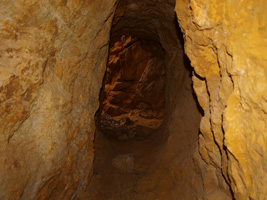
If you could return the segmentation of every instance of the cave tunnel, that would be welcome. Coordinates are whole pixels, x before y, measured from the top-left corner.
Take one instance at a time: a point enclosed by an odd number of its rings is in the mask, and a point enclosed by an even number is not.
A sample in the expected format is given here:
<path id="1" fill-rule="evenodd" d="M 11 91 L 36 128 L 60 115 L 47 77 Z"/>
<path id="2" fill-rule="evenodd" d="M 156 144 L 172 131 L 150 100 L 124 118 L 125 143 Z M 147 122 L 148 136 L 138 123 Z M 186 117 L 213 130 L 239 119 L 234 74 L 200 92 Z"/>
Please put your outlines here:
<path id="1" fill-rule="evenodd" d="M 234 200 L 266 200 L 267 164 L 267 83 L 267 48 L 267 4 L 262 0 L 231 1 L 211 0 L 207 1 L 195 0 L 61 0 L 54 1 L 47 0 L 0 0 L 0 200 Z"/>
<path id="2" fill-rule="evenodd" d="M 187 87 L 188 93 L 194 97 L 192 85 L 190 81 L 192 73 L 192 68 L 187 58 L 184 53 L 182 33 L 181 33 L 174 10 L 175 1 L 165 1 L 160 3 L 160 8 L 153 8 L 154 2 L 124 1 L 119 1 L 113 19 L 112 27 L 110 32 L 109 53 L 106 70 L 103 81 L 99 99 L 100 103 L 99 109 L 96 115 L 96 125 L 100 130 L 108 135 L 123 139 L 129 139 L 149 135 L 168 123 L 175 107 L 177 99 L 181 99 L 185 95 L 178 93 L 186 81 L 189 82 Z M 200 107 L 195 113 L 203 112 Z M 126 135 L 122 134 L 127 131 Z"/>
<path id="3" fill-rule="evenodd" d="M 99 99 L 100 107 L 95 117 L 97 129 L 95 143 L 95 155 L 94 172 L 91 189 L 92 199 L 103 199 L 107 198 L 116 199 L 156 199 L 160 190 L 165 199 L 175 199 L 175 194 L 170 194 L 169 183 L 152 183 L 158 179 L 163 178 L 167 175 L 162 173 L 175 158 L 180 156 L 180 162 L 186 163 L 196 150 L 200 119 L 202 111 L 199 107 L 194 95 L 191 78 L 192 74 L 192 68 L 183 50 L 183 39 L 174 10 L 175 1 L 156 1 L 161 5 L 155 9 L 155 1 L 128 1 L 119 1 L 114 17 L 110 34 L 109 54 L 107 66 Z M 200 179 L 198 185 L 194 186 L 201 190 Z M 155 165 L 159 165 L 158 169 L 152 166 Z"/>

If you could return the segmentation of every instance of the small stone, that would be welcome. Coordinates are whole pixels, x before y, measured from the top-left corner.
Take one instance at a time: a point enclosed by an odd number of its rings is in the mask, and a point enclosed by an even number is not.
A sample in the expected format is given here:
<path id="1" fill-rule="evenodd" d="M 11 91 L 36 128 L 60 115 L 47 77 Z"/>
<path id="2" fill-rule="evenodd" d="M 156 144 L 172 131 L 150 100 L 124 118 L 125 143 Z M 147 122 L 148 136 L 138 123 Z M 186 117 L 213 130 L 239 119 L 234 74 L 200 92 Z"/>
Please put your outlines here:
<path id="1" fill-rule="evenodd" d="M 129 154 L 122 154 L 120 155 L 119 155 L 112 160 L 112 166 L 122 171 L 122 172 L 133 173 L 134 171 L 134 159 L 133 155 Z"/>

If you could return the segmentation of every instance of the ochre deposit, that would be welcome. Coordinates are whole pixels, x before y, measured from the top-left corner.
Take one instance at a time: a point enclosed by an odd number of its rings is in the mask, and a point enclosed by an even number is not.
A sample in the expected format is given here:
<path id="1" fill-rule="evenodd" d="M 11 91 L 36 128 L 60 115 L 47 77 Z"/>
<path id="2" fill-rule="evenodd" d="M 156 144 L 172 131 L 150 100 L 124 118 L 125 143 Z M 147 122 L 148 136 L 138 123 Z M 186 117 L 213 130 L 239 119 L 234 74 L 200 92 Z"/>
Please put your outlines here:
<path id="1" fill-rule="evenodd" d="M 267 195 L 267 55 L 267 4 L 262 0 L 233 0 L 229 1 L 211 0 L 102 0 L 95 1 L 65 0 L 53 1 L 49 0 L 1 0 L 0 7 L 0 200 L 36 200 L 42 199 L 53 200 L 86 199 L 173 200 L 232 200 L 265 200 Z M 100 90 L 108 63 L 109 46 L 113 47 L 122 36 L 135 38 L 133 43 L 126 47 L 126 43 L 116 46 L 128 51 L 132 48 L 141 52 L 146 64 L 141 66 L 152 66 L 151 70 L 164 66 L 164 72 L 156 70 L 159 76 L 164 75 L 164 83 L 159 90 L 163 97 L 158 107 L 148 98 L 145 102 L 151 105 L 150 109 L 139 104 L 124 105 L 110 112 L 113 116 L 120 116 L 123 112 L 144 108 L 143 116 L 164 119 L 157 131 L 140 140 L 120 140 L 107 137 L 98 131 L 95 135 L 95 114 L 99 107 Z M 156 52 L 161 52 L 159 56 L 144 48 L 144 40 L 158 45 Z M 133 67 L 128 68 L 123 76 L 113 76 L 117 78 L 132 79 L 132 75 L 142 73 L 132 73 Z M 110 93 L 115 92 L 114 87 L 121 81 L 115 80 L 107 83 Z M 104 105 L 120 106 L 113 98 L 105 100 Z M 144 91 L 134 85 L 129 85 L 130 90 Z M 134 93 L 129 98 L 135 101 Z M 134 56 L 130 61 L 135 62 Z M 185 57 L 184 51 L 190 60 Z M 118 115 L 115 111 L 121 110 Z"/>
<path id="2" fill-rule="evenodd" d="M 267 131 L 266 127 L 267 121 L 267 59 L 266 55 L 267 49 L 267 13 L 263 10 L 267 10 L 267 4 L 261 0 L 228 1 L 211 0 L 207 2 L 198 0 L 188 1 L 177 0 L 176 9 L 179 23 L 184 34 L 185 44 L 185 51 L 189 58 L 194 69 L 193 81 L 198 100 L 205 114 L 200 123 L 199 150 L 203 159 L 207 164 L 216 168 L 217 173 L 222 173 L 230 186 L 235 199 L 266 199 L 267 193 L 266 183 L 267 179 Z"/>

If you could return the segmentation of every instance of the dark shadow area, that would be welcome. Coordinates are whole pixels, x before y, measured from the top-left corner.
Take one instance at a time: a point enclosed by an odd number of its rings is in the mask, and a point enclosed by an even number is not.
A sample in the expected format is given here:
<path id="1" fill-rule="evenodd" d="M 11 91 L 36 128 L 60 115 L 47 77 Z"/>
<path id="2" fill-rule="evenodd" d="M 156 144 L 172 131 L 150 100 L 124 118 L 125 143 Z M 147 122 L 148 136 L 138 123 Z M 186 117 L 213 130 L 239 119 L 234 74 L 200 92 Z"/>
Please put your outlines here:
<path id="1" fill-rule="evenodd" d="M 176 27 L 176 32 L 180 42 L 183 49 L 183 63 L 186 70 L 188 70 L 189 73 L 188 74 L 189 78 L 191 79 L 193 75 L 192 73 L 193 71 L 193 67 L 192 69 L 191 63 L 189 59 L 185 53 L 184 46 L 184 42 L 183 33 L 182 33 L 180 28 L 177 22 L 178 20 L 176 15 L 175 14 L 174 24 L 176 24 L 175 29 Z M 197 108 L 199 112 L 203 117 L 204 115 L 204 111 L 199 104 L 198 100 L 193 88 L 193 83 L 191 84 L 192 92 L 192 96 L 193 96 L 196 103 Z"/>

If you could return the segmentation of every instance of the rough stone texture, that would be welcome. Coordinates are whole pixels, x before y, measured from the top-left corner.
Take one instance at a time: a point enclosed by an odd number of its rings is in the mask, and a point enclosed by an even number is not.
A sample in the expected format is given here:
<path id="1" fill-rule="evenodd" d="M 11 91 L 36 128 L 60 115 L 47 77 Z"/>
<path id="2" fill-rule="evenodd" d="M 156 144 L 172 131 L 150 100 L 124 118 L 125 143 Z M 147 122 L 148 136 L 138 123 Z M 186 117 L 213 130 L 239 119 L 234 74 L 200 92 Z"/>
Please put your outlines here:
<path id="1" fill-rule="evenodd" d="M 141 114 L 143 110 L 147 110 L 146 114 L 150 113 L 151 115 L 142 117 L 151 118 L 155 117 L 158 118 L 163 118 L 164 112 L 164 88 L 165 88 L 164 77 L 163 53 L 159 45 L 153 44 L 153 42 L 145 41 L 135 41 L 128 37 L 124 42 L 120 41 L 116 42 L 110 50 L 108 67 L 107 68 L 105 80 L 105 86 L 103 104 L 103 111 L 112 116 L 117 116 L 123 114 L 132 112 L 136 109 L 139 109 Z M 160 54 L 161 57 L 158 57 L 154 54 Z M 110 107 L 116 107 L 114 109 L 109 110 Z M 113 113 L 115 109 L 117 112 Z M 158 52 L 153 52 L 153 50 Z"/>
<path id="2" fill-rule="evenodd" d="M 134 200 L 175 199 L 188 200 L 212 197 L 221 193 L 226 200 L 231 199 L 228 187 L 221 174 L 216 172 L 215 167 L 211 168 L 202 160 L 198 151 L 198 132 L 201 114 L 199 112 L 194 98 L 190 71 L 186 68 L 190 67 L 184 56 L 181 38 L 175 16 L 174 7 L 175 1 L 148 0 L 136 1 L 127 0 L 119 2 L 115 15 L 111 32 L 111 43 L 112 45 L 124 35 L 128 36 L 130 35 L 138 39 L 153 40 L 161 44 L 165 54 L 164 61 L 166 76 L 165 107 L 165 120 L 161 129 L 144 140 L 140 141 L 133 140 L 127 141 L 117 141 L 113 144 L 114 141 L 107 139 L 100 134 L 96 139 L 96 161 L 90 189 L 91 199 L 106 199 L 104 198 L 117 199 Z M 112 166 L 110 158 L 107 155 L 119 154 L 131 154 L 135 155 L 135 173 L 121 175 L 117 170 L 111 170 Z"/>
<path id="3" fill-rule="evenodd" d="M 175 1 L 167 0 L 126 0 L 119 3 L 111 34 L 111 44 L 123 35 L 132 34 L 135 38 L 155 40 L 160 43 L 165 52 L 166 80 L 166 112 L 171 114 L 166 117 L 165 138 L 151 147 L 152 157 L 144 157 L 151 160 L 146 169 L 151 173 L 144 174 L 138 182 L 138 199 L 230 199 L 229 184 L 235 199 L 266 199 L 267 166 L 266 147 L 267 100 L 266 77 L 266 42 L 267 4 L 262 0 L 227 1 L 211 0 L 176 0 L 176 9 L 180 27 L 184 33 L 185 49 L 194 69 L 193 81 L 198 100 L 205 114 L 200 123 L 199 149 L 197 145 L 199 113 L 192 111 L 197 110 L 190 88 L 190 80 L 184 68 L 183 52 L 174 23 L 176 19 L 173 10 Z M 77 0 L 42 1 L 32 0 L 1 0 L 0 5 L 0 168 L 0 199 L 8 200 L 25 199 L 83 199 L 83 193 L 91 178 L 93 157 L 94 115 L 98 105 L 98 96 L 105 68 L 110 27 L 116 0 L 81 1 Z"/>
<path id="4" fill-rule="evenodd" d="M 199 102 L 205 113 L 200 125 L 201 133 L 199 140 L 199 150 L 203 159 L 210 166 L 216 168 L 216 173 L 222 172 L 230 186 L 236 199 L 266 199 L 267 193 L 266 183 L 267 179 L 267 158 L 266 139 L 267 131 L 266 127 L 267 121 L 267 86 L 266 82 L 267 61 L 266 57 L 267 17 L 267 4 L 262 0 L 228 1 L 211 0 L 207 1 L 197 0 L 177 0 L 176 9 L 180 25 L 184 34 L 186 53 L 190 59 L 194 70 L 193 80 L 194 84 L 194 89 L 197 94 Z"/>
<path id="5" fill-rule="evenodd" d="M 93 118 L 98 105 L 98 96 L 106 62 L 109 31 L 115 1 L 99 1 L 95 2 L 83 1 L 2 1 L 0 5 L 1 15 L 1 75 L 1 111 L 0 184 L 0 199 L 83 199 L 83 194 L 91 178 L 93 154 L 94 122 Z M 163 134 L 164 140 L 150 144 L 154 157 L 147 157 L 151 162 L 147 169 L 150 173 L 145 174 L 137 185 L 139 199 L 168 199 L 177 198 L 190 199 L 198 197 L 202 192 L 202 181 L 200 172 L 205 170 L 194 170 L 195 163 L 192 158 L 196 149 L 199 114 L 193 99 L 190 86 L 190 79 L 184 67 L 183 50 L 179 39 L 175 22 L 174 1 L 138 1 L 135 5 L 134 1 L 121 1 L 122 6 L 118 6 L 117 15 L 121 11 L 126 15 L 118 24 L 116 20 L 121 17 L 116 16 L 111 34 L 111 42 L 130 31 L 133 36 L 140 39 L 152 39 L 161 44 L 165 52 L 164 63 L 166 70 L 166 82 L 168 86 L 165 93 L 166 107 L 166 122 Z M 200 185 L 196 192 L 190 192 L 195 186 L 191 182 L 183 183 L 186 179 L 195 181 L 195 185 Z M 183 88 L 187 88 L 188 96 L 183 96 Z M 178 100 L 187 102 L 178 106 Z M 184 122 L 190 122 L 183 128 Z M 140 152 L 140 155 L 151 155 Z M 134 25 L 127 30 L 128 25 Z M 129 2 L 134 3 L 129 6 Z"/>
<path id="6" fill-rule="evenodd" d="M 88 182 L 92 170 L 94 129 L 94 114 L 98 106 L 98 97 L 106 62 L 108 47 L 109 32 L 114 10 L 115 0 L 86 1 L 68 0 L 53 1 L 43 0 L 16 1 L 2 0 L 0 4 L 0 144 L 0 199 L 5 200 L 28 199 L 79 199 Z"/>
<path id="7" fill-rule="evenodd" d="M 158 129 L 163 121 L 165 104 L 165 71 L 163 61 L 164 57 L 164 53 L 160 45 L 150 40 L 139 40 L 128 37 L 122 36 L 120 40 L 118 41 L 110 48 L 108 64 L 104 80 L 100 103 L 99 116 L 101 131 L 110 135 L 117 137 L 121 136 L 123 134 L 127 134 L 129 138 L 133 138 L 135 136 L 144 136 L 149 134 Z"/>

